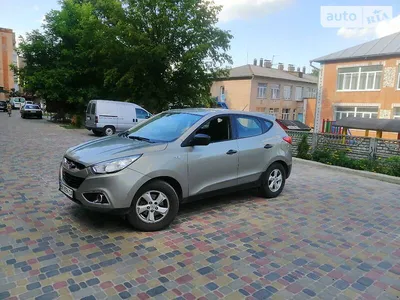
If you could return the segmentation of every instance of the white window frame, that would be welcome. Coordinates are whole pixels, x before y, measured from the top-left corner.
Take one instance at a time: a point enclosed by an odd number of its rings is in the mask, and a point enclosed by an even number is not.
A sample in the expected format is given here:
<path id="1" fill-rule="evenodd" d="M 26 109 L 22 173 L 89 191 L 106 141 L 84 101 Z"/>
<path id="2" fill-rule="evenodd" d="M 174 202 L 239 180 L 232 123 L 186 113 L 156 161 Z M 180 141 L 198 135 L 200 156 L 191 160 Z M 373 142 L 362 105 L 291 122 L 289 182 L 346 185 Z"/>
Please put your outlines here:
<path id="1" fill-rule="evenodd" d="M 395 106 L 392 111 L 393 119 L 400 119 L 400 106 Z"/>
<path id="2" fill-rule="evenodd" d="M 279 108 L 270 108 L 269 110 L 269 114 L 275 116 L 277 118 L 278 118 L 279 110 Z"/>
<path id="3" fill-rule="evenodd" d="M 397 86 L 397 90 L 400 90 L 400 63 L 398 66 L 398 75 L 397 73 L 398 77 Z"/>
<path id="4" fill-rule="evenodd" d="M 267 83 L 258 83 L 257 92 L 257 99 L 266 99 L 267 97 Z"/>
<path id="5" fill-rule="evenodd" d="M 283 108 L 282 111 L 282 119 L 285 120 L 289 120 L 291 112 L 291 109 L 289 108 Z"/>
<path id="6" fill-rule="evenodd" d="M 348 106 L 342 105 L 344 106 L 338 105 L 334 107 L 334 111 L 333 118 L 334 116 L 334 121 L 338 121 L 338 120 L 336 116 L 338 112 L 340 115 L 340 119 L 345 117 L 349 117 L 349 114 L 353 114 L 354 118 L 355 116 L 356 118 L 357 114 L 362 114 L 361 118 L 372 118 L 372 114 L 376 114 L 377 117 L 375 118 L 379 118 L 379 106 L 372 105 L 370 106 L 360 106 L 356 104 L 353 106 Z M 375 112 L 358 112 L 357 109 L 358 108 L 364 108 L 366 107 L 374 107 L 378 110 Z M 337 111 L 338 106 L 339 107 L 343 107 L 344 108 L 348 107 L 348 110 L 344 111 Z"/>
<path id="7" fill-rule="evenodd" d="M 302 100 L 303 98 L 304 87 L 300 86 L 296 86 L 295 93 L 295 100 Z M 298 89 L 301 89 L 300 97 L 298 97 Z"/>
<path id="8" fill-rule="evenodd" d="M 271 99 L 274 100 L 279 100 L 280 98 L 280 85 L 278 84 L 270 84 L 271 94 Z"/>
<path id="9" fill-rule="evenodd" d="M 366 67 L 365 66 L 361 66 L 359 67 L 358 68 L 358 72 L 339 73 L 339 71 L 340 67 L 337 71 L 337 78 L 336 91 L 340 92 L 365 91 L 380 91 L 381 89 L 382 82 L 383 76 L 383 70 L 379 71 L 361 71 L 362 67 Z M 366 73 L 366 78 L 365 89 L 360 89 L 360 86 L 361 74 Z M 358 75 L 357 80 L 357 85 L 356 89 L 351 89 L 352 86 L 353 74 L 357 74 Z M 376 82 L 376 78 L 378 73 L 380 73 L 381 77 L 380 87 L 376 89 L 375 86 Z M 373 82 L 372 89 L 368 89 L 368 79 L 371 74 L 374 77 Z M 342 89 L 339 89 L 339 83 L 338 83 L 340 74 L 341 75 L 343 75 L 343 80 Z M 350 75 L 349 88 L 345 88 L 347 80 L 345 79 Z M 380 65 L 376 65 L 374 66 L 378 66 Z"/>
<path id="10" fill-rule="evenodd" d="M 283 96 L 284 100 L 291 100 L 292 98 L 292 86 L 285 85 L 284 88 Z M 289 94 L 288 96 L 286 95 Z"/>

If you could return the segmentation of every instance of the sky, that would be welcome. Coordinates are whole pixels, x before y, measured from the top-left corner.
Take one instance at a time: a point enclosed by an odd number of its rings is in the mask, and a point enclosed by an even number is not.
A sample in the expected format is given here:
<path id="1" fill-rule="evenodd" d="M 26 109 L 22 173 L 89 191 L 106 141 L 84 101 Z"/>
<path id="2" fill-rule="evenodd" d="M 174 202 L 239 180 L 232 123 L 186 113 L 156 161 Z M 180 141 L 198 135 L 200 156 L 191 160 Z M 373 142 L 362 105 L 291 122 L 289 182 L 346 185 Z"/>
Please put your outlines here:
<path id="1" fill-rule="evenodd" d="M 286 68 L 287 64 L 293 64 L 297 67 L 305 66 L 310 70 L 309 61 L 316 58 L 377 38 L 400 31 L 400 1 L 395 0 L 268 0 L 214 0 L 217 4 L 222 5 L 218 26 L 223 29 L 229 30 L 234 37 L 231 43 L 230 54 L 233 60 L 233 66 L 238 66 L 253 62 L 254 57 L 273 60 L 273 64 L 284 63 Z M 393 14 L 393 19 L 384 21 L 373 28 L 355 29 L 343 28 L 327 28 L 320 25 L 321 6 L 346 6 L 392 6 Z M 19 35 L 40 28 L 46 13 L 53 9 L 59 9 L 58 0 L 0 0 L 0 7 L 2 7 L 2 16 L 0 20 L 0 27 L 11 28 Z"/>

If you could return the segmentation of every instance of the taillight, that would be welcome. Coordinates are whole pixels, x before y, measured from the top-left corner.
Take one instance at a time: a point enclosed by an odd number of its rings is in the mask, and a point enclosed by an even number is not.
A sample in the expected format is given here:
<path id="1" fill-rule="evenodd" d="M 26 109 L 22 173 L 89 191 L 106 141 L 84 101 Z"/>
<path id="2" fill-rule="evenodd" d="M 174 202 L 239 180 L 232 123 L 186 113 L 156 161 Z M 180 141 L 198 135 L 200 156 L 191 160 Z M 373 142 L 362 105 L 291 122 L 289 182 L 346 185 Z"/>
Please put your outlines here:
<path id="1" fill-rule="evenodd" d="M 98 123 L 98 116 L 95 116 L 95 123 Z"/>
<path id="2" fill-rule="evenodd" d="M 284 136 L 286 137 L 283 137 L 283 140 L 288 143 L 291 144 L 292 144 L 292 137 L 288 136 Z"/>

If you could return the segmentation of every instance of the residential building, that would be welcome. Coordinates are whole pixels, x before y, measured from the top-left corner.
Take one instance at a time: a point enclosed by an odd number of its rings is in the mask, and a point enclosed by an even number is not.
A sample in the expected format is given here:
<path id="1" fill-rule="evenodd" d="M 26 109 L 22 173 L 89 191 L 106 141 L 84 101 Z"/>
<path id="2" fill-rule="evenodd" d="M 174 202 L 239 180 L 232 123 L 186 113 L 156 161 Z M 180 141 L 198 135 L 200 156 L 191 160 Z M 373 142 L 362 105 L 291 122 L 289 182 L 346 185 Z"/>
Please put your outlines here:
<path id="1" fill-rule="evenodd" d="M 1 28 L 0 29 L 1 51 L 0 56 L 0 87 L 6 91 L 10 91 L 14 86 L 14 75 L 10 68 L 10 64 L 12 64 L 14 59 L 13 55 L 14 51 L 15 41 L 15 34 L 11 29 Z M 4 93 L 0 93 L 0 100 L 4 100 L 6 96 Z"/>
<path id="2" fill-rule="evenodd" d="M 317 130 L 321 130 L 322 119 L 327 119 L 335 121 L 345 117 L 400 119 L 400 32 L 368 42 L 312 60 L 321 64 L 320 77 L 322 85 L 318 89 L 323 92 L 317 100 L 316 117 Z M 359 135 L 364 135 L 365 131 L 351 130 L 352 134 Z M 388 138 L 397 138 L 397 134 L 383 134 Z M 375 136 L 374 132 L 369 132 L 370 136 Z"/>
<path id="3" fill-rule="evenodd" d="M 280 63 L 276 69 L 272 67 L 271 61 L 261 59 L 259 66 L 256 59 L 253 65 L 246 65 L 229 69 L 229 75 L 225 78 L 221 78 L 213 83 L 211 90 L 212 97 L 218 97 L 218 101 L 225 101 L 230 109 L 249 111 L 256 111 L 274 115 L 280 119 L 298 120 L 303 121 L 306 119 L 305 112 L 305 98 L 316 98 L 317 82 L 316 77 L 305 74 L 305 68 L 295 70 L 294 65 L 289 65 L 288 69 L 284 71 L 284 65 Z"/>

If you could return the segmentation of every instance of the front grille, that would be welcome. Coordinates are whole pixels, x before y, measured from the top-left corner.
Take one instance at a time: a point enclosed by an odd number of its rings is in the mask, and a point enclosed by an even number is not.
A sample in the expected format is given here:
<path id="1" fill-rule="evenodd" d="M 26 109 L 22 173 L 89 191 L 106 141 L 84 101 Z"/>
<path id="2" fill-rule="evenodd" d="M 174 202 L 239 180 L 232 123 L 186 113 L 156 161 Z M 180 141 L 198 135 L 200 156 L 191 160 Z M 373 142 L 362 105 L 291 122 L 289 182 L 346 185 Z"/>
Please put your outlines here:
<path id="1" fill-rule="evenodd" d="M 64 182 L 69 186 L 75 189 L 78 189 L 85 179 L 85 178 L 75 176 L 68 173 L 63 170 L 62 174 Z"/>

